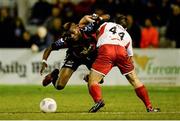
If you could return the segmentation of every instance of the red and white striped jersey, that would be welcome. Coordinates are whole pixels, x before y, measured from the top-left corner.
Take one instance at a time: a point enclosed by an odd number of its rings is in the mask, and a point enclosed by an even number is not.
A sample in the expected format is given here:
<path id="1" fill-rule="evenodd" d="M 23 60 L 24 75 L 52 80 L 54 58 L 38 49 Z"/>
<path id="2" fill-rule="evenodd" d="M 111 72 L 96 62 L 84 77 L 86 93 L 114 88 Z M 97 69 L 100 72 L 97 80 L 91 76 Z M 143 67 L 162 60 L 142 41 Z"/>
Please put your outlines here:
<path id="1" fill-rule="evenodd" d="M 126 48 L 129 56 L 133 56 L 132 44 L 132 40 L 129 34 L 121 25 L 111 22 L 106 22 L 104 23 L 100 26 L 98 30 L 99 30 L 99 33 L 97 37 L 98 37 L 97 43 L 97 47 L 100 47 L 101 45 L 108 44 L 118 45 L 122 46 Z"/>

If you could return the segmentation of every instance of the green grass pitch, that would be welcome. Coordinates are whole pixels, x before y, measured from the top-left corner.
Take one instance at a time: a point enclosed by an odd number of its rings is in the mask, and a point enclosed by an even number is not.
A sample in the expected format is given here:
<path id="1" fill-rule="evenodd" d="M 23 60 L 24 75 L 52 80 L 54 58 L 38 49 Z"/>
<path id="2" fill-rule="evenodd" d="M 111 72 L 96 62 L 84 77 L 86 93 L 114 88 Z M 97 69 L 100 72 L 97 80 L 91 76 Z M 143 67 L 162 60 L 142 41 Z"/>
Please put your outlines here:
<path id="1" fill-rule="evenodd" d="M 136 95 L 132 87 L 130 86 L 102 86 L 103 96 L 106 104 L 104 108 L 102 108 L 99 112 L 95 113 L 88 113 L 88 111 L 94 103 L 88 93 L 87 87 L 85 85 L 79 86 L 73 86 L 67 85 L 65 89 L 60 91 L 56 90 L 51 86 L 46 87 L 30 85 L 14 85 L 10 86 L 6 85 L 0 85 L 0 120 L 52 120 L 113 120 L 126 120 L 124 119 L 133 120 L 145 120 L 149 119 L 158 120 L 180 120 L 180 87 L 174 86 L 151 86 L 145 85 L 149 91 L 149 95 L 151 99 L 152 104 L 161 108 L 161 112 L 155 113 L 147 113 L 145 107 L 141 101 Z M 49 97 L 53 98 L 57 101 L 58 108 L 56 113 L 44 113 L 40 112 L 39 105 L 40 101 L 45 97 Z"/>

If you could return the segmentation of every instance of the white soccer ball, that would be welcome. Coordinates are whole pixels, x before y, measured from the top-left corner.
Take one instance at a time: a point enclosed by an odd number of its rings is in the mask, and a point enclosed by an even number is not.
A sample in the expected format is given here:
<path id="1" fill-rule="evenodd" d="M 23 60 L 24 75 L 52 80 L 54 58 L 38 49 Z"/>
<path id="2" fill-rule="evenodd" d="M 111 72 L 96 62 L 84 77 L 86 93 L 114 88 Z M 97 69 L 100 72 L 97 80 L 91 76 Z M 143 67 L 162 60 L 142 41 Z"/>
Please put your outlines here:
<path id="1" fill-rule="evenodd" d="M 40 103 L 40 110 L 45 113 L 51 113 L 56 111 L 57 109 L 57 104 L 55 100 L 51 98 L 44 98 Z"/>

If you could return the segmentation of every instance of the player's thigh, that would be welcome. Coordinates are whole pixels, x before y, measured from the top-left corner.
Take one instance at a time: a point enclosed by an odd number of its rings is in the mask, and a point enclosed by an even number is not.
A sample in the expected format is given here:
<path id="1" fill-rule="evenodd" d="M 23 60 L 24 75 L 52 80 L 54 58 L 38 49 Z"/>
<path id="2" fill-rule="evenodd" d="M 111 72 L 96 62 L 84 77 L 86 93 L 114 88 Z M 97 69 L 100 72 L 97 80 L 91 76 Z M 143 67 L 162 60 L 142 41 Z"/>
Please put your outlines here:
<path id="1" fill-rule="evenodd" d="M 140 82 L 140 81 L 135 71 L 136 70 L 132 70 L 131 72 L 125 75 L 125 76 L 131 85 L 136 88 L 142 86 L 142 82 Z"/>
<path id="2" fill-rule="evenodd" d="M 103 77 L 111 70 L 113 66 L 113 62 L 111 63 L 110 64 L 111 60 L 105 56 L 103 55 L 99 55 L 93 64 L 91 69 L 89 79 L 89 83 L 94 82 L 92 81 L 100 82 Z"/>
<path id="3" fill-rule="evenodd" d="M 104 75 L 96 71 L 92 70 L 91 69 L 89 76 L 88 84 L 90 84 L 90 85 L 95 82 L 96 83 L 100 82 L 101 80 L 104 76 Z"/>
<path id="4" fill-rule="evenodd" d="M 62 67 L 64 68 L 61 68 L 59 73 L 59 77 L 57 81 L 57 84 L 62 86 L 66 85 L 72 75 L 74 71 L 73 69 L 66 67 Z"/>

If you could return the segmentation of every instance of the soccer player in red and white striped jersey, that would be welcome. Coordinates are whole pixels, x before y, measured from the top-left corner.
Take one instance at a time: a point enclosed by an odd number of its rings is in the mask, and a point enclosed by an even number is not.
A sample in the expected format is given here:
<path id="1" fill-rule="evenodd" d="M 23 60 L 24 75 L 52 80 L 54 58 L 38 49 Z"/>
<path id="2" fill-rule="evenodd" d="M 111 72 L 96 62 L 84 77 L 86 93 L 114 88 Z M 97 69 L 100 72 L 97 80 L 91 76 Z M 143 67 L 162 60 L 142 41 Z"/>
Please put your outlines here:
<path id="1" fill-rule="evenodd" d="M 98 82 L 111 70 L 113 66 L 117 66 L 121 72 L 127 79 L 134 88 L 137 95 L 144 103 L 148 112 L 158 112 L 161 110 L 158 108 L 153 108 L 148 95 L 148 92 L 144 85 L 138 78 L 136 74 L 132 60 L 133 53 L 132 46 L 132 42 L 131 38 L 129 34 L 126 30 L 127 23 L 126 18 L 125 16 L 121 16 L 119 20 L 119 24 L 111 22 L 101 22 L 101 19 L 97 19 L 97 21 L 92 20 L 86 27 L 89 33 L 96 31 L 97 41 L 98 54 L 96 59 L 92 66 L 92 68 L 89 75 L 88 86 L 89 92 L 93 99 L 95 103 L 95 105 L 88 111 L 91 112 L 95 112 L 105 105 L 104 101 L 103 100 L 101 92 L 101 88 Z M 70 29 L 71 37 L 75 39 L 81 35 L 80 31 L 77 27 L 73 26 Z M 92 17 L 87 18 L 91 20 Z M 89 22 L 90 20 L 85 19 Z"/>

